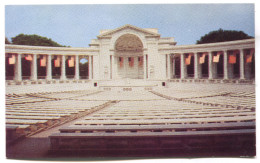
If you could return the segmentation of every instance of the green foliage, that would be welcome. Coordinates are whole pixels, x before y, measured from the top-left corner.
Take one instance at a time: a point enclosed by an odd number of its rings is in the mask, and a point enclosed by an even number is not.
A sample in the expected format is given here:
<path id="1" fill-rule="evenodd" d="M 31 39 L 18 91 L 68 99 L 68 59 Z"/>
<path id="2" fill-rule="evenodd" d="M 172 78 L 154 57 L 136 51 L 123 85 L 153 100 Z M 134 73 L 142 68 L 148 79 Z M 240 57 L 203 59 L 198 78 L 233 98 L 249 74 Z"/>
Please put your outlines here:
<path id="1" fill-rule="evenodd" d="M 35 35 L 30 35 L 20 34 L 15 37 L 12 37 L 12 43 L 18 45 L 25 45 L 40 46 L 44 46 L 61 47 L 66 47 L 62 45 L 61 45 L 56 42 L 52 41 L 52 40 L 45 37 L 40 36 L 33 34 Z"/>
<path id="2" fill-rule="evenodd" d="M 229 41 L 240 40 L 254 38 L 246 34 L 242 31 L 228 30 L 224 30 L 220 28 L 219 30 L 210 32 L 207 34 L 201 37 L 200 40 L 197 40 L 196 44 L 212 43 L 219 42 Z"/>
<path id="3" fill-rule="evenodd" d="M 5 37 L 5 44 L 10 44 L 12 43 L 8 40 L 9 39 Z"/>

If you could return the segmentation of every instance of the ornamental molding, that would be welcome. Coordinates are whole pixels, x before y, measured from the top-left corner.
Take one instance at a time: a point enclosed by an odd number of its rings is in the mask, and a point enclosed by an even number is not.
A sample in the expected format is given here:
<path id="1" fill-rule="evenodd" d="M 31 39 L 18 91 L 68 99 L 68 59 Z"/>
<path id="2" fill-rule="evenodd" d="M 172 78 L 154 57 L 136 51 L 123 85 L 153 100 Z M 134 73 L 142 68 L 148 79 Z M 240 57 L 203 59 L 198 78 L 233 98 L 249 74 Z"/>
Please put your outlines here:
<path id="1" fill-rule="evenodd" d="M 166 54 L 175 53 L 179 53 L 198 52 L 205 52 L 220 51 L 233 50 L 246 49 L 255 48 L 255 39 L 247 39 L 245 40 L 231 41 L 216 43 L 201 44 L 193 45 L 185 45 L 175 46 L 168 48 L 160 48 L 158 49 L 161 54 L 168 53 Z"/>
<path id="2" fill-rule="evenodd" d="M 131 29 L 137 31 L 138 31 L 145 34 L 147 38 L 148 36 L 153 37 L 160 37 L 160 34 L 152 32 L 148 30 L 144 29 L 128 24 L 125 25 L 120 27 L 113 30 L 108 30 L 110 31 L 104 32 L 104 33 L 97 36 L 97 38 L 111 38 L 111 35 L 120 31 L 125 30 Z"/>
<path id="3" fill-rule="evenodd" d="M 99 51 L 98 49 L 88 48 L 80 48 L 62 47 L 50 47 L 38 46 L 12 45 L 7 45 L 9 44 L 5 45 L 5 51 L 6 53 L 10 53 L 35 54 L 48 54 L 67 55 L 87 55 L 89 54 L 94 55 L 98 55 Z"/>

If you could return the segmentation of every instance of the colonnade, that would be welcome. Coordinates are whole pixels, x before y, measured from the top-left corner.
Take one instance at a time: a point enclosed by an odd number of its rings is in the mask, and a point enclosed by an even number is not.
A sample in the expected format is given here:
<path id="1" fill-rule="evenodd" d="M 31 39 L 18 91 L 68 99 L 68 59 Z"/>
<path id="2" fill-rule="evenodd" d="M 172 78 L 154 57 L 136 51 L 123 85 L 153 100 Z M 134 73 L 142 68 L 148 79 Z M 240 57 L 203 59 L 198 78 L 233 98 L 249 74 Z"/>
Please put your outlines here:
<path id="1" fill-rule="evenodd" d="M 46 67 L 46 74 L 45 79 L 47 80 L 51 80 L 53 79 L 52 70 L 53 63 L 52 62 L 53 57 L 55 61 L 59 56 L 59 60 L 57 60 L 57 67 L 60 67 L 60 80 L 66 80 L 68 79 L 66 75 L 66 68 L 68 68 L 68 66 L 66 66 L 66 59 L 69 57 L 73 57 L 73 60 L 69 63 L 72 63 L 70 67 L 74 67 L 75 71 L 73 79 L 78 80 L 80 79 L 80 73 L 79 62 L 81 55 L 65 55 L 57 54 L 59 55 L 53 54 L 40 54 L 20 53 L 7 53 L 8 60 L 7 61 L 9 65 L 14 65 L 14 75 L 13 80 L 17 81 L 21 81 L 23 80 L 22 71 L 22 58 L 25 57 L 25 59 L 31 62 L 30 65 L 30 75 L 29 79 L 33 81 L 35 81 L 39 79 L 37 66 L 37 59 L 40 58 L 40 66 L 42 67 Z M 89 55 L 85 56 L 86 55 L 82 56 L 88 58 L 88 79 L 93 79 L 93 56 Z M 29 59 L 26 58 L 29 56 Z"/>
<path id="2" fill-rule="evenodd" d="M 166 75 L 168 79 L 176 78 L 175 71 L 176 73 L 175 66 L 174 67 L 176 58 L 180 60 L 180 76 L 177 78 L 184 79 L 190 78 L 197 79 L 206 78 L 202 76 L 202 71 L 203 67 L 202 66 L 205 62 L 205 57 L 208 57 L 208 61 L 206 64 L 208 64 L 208 75 L 207 79 L 215 79 L 219 78 L 226 79 L 231 79 L 235 78 L 234 73 L 234 65 L 237 64 L 239 65 L 239 75 L 238 79 L 251 79 L 251 69 L 254 69 L 254 49 L 236 49 L 232 50 L 212 51 L 194 52 L 176 53 L 166 54 Z M 218 64 L 223 64 L 223 76 L 219 77 L 217 72 L 218 70 Z M 188 76 L 187 69 L 188 66 L 194 66 L 193 77 Z M 194 62 L 191 65 L 191 57 L 193 57 Z M 223 61 L 220 61 L 221 54 L 223 58 Z"/>
<path id="3" fill-rule="evenodd" d="M 70 48 L 38 47 L 15 45 L 6 45 L 6 56 L 7 72 L 12 78 L 6 80 L 22 81 L 26 79 L 33 81 L 40 79 L 44 79 L 47 81 L 54 79 L 59 79 L 63 81 L 73 78 L 75 80 L 83 79 L 107 80 L 120 78 L 119 71 L 119 57 L 125 57 L 125 63 L 132 61 L 131 57 L 135 57 L 134 62 L 136 65 L 139 61 L 138 57 L 142 58 L 142 68 L 135 70 L 140 71 L 140 78 L 147 80 L 162 80 L 179 78 L 180 79 L 206 79 L 210 80 L 217 79 L 239 79 L 241 80 L 254 78 L 254 69 L 255 63 L 254 58 L 255 54 L 254 39 L 242 40 L 223 43 L 217 43 L 198 45 L 189 45 L 166 47 L 149 50 L 145 49 L 141 55 L 132 55 L 132 52 L 128 55 L 111 54 L 111 51 L 103 54 L 98 49 L 90 48 Z M 88 61 L 88 70 L 79 67 L 79 60 L 87 57 Z M 128 69 L 134 72 L 137 65 Z M 57 61 L 60 65 L 55 65 Z M 73 63 L 70 67 L 68 63 Z M 26 73 L 26 70 L 31 71 Z M 131 78 L 131 75 L 126 77 Z"/>

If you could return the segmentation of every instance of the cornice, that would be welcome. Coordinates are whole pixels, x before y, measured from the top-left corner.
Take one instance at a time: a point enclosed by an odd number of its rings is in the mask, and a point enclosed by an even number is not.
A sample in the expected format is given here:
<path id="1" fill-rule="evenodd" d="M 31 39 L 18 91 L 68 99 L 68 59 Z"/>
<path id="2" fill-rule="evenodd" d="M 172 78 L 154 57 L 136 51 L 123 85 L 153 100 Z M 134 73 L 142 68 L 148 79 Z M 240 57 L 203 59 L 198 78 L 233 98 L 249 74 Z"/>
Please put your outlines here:
<path id="1" fill-rule="evenodd" d="M 54 47 L 36 46 L 18 45 L 11 45 L 7 44 L 6 46 L 5 44 L 5 49 L 6 53 L 20 53 L 45 54 L 63 54 L 61 53 L 68 54 L 77 54 L 81 53 L 82 54 L 91 53 L 95 53 L 99 52 L 99 49 L 87 48 L 80 48 L 62 47 Z"/>
<path id="2" fill-rule="evenodd" d="M 220 49 L 224 49 L 222 50 L 231 49 L 241 49 L 249 47 L 255 47 L 255 39 L 247 39 L 245 40 L 231 41 L 215 43 L 202 44 L 190 45 L 179 45 L 168 48 L 159 48 L 159 51 L 174 51 L 172 52 L 181 51 L 193 51 L 191 50 L 197 51 L 204 50 L 208 50 L 213 49 L 211 50 Z"/>
<path id="3" fill-rule="evenodd" d="M 100 38 L 111 37 L 111 35 L 119 31 L 126 29 L 132 29 L 138 31 L 139 31 L 148 35 L 160 37 L 160 34 L 149 31 L 145 29 L 144 29 L 128 24 L 125 25 L 120 27 L 109 31 L 104 33 L 97 36 L 97 38 Z"/>

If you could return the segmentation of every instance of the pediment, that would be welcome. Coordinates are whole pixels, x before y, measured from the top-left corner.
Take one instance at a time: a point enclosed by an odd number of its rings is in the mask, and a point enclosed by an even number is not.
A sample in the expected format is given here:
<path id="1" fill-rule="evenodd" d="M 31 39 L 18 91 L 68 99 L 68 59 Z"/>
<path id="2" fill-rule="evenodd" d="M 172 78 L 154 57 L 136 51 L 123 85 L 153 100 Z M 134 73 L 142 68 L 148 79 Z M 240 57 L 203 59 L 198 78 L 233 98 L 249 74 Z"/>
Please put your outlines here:
<path id="1" fill-rule="evenodd" d="M 140 32 L 147 36 L 160 36 L 160 34 L 150 31 L 146 29 L 141 28 L 131 25 L 127 24 L 125 25 L 120 27 L 112 30 L 108 30 L 108 31 L 101 34 L 97 36 L 99 38 L 110 37 L 115 33 L 119 32 L 123 30 L 127 30 L 129 29 Z"/>

